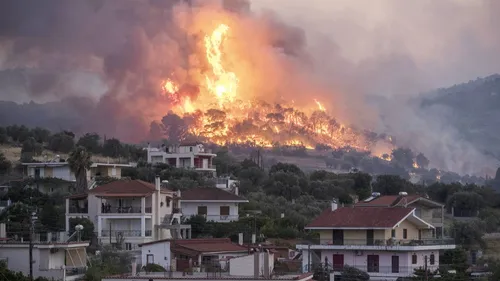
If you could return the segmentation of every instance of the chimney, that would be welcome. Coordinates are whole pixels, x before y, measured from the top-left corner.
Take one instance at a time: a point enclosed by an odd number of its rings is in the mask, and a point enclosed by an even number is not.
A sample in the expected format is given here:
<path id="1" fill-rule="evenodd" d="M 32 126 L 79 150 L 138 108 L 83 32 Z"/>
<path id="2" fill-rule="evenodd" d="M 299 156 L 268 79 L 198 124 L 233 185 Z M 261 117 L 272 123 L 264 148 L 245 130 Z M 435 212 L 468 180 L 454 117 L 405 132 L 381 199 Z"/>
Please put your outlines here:
<path id="1" fill-rule="evenodd" d="M 334 198 L 331 203 L 331 210 L 334 211 L 338 208 L 338 205 L 336 200 Z"/>
<path id="2" fill-rule="evenodd" d="M 0 226 L 0 238 L 6 238 L 6 225 L 5 223 L 1 223 Z"/>
<path id="3" fill-rule="evenodd" d="M 238 236 L 238 243 L 239 245 L 243 245 L 243 233 L 239 233 Z"/>
<path id="4" fill-rule="evenodd" d="M 254 277 L 255 279 L 259 279 L 260 275 L 260 254 L 259 252 L 255 252 L 254 255 Z"/>
<path id="5" fill-rule="evenodd" d="M 255 244 L 256 242 L 256 234 L 254 234 L 256 233 L 252 234 L 251 238 L 252 244 Z"/>
<path id="6" fill-rule="evenodd" d="M 160 190 L 161 184 L 160 177 L 157 175 L 155 178 L 155 188 L 158 192 Z"/>
<path id="7" fill-rule="evenodd" d="M 235 186 L 234 193 L 235 195 L 239 195 L 239 190 L 238 186 Z"/>
<path id="8" fill-rule="evenodd" d="M 134 276 L 138 275 L 137 274 L 137 264 L 136 257 L 133 257 L 132 260 L 132 271 L 131 275 Z"/>
<path id="9" fill-rule="evenodd" d="M 177 190 L 177 197 L 180 198 L 181 198 L 181 191 L 179 190 Z"/>

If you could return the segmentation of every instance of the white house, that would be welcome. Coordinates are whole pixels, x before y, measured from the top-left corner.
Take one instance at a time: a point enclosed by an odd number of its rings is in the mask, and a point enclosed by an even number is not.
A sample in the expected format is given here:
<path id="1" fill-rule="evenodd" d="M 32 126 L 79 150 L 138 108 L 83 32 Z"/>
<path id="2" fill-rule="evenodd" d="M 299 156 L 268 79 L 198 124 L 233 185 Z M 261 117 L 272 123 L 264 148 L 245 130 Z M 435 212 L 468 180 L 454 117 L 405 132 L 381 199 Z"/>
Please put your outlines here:
<path id="1" fill-rule="evenodd" d="M 297 249 L 302 251 L 304 271 L 309 271 L 316 262 L 326 263 L 328 267 L 333 268 L 333 274 L 340 273 L 345 264 L 366 271 L 370 276 L 370 280 L 395 280 L 399 277 L 406 277 L 412 275 L 415 269 L 425 267 L 434 270 L 439 268 L 439 251 L 456 248 L 452 239 L 435 238 L 434 226 L 416 216 L 415 209 L 402 206 L 388 207 L 369 207 L 361 206 L 339 207 L 334 201 L 329 208 L 324 211 L 312 222 L 305 228 L 319 232 L 320 240 L 315 244 L 303 245 L 296 245 Z"/>
<path id="2" fill-rule="evenodd" d="M 147 151 L 147 155 L 148 163 L 156 164 L 159 163 L 165 163 L 178 168 L 193 169 L 200 172 L 209 173 L 215 175 L 216 168 L 212 163 L 216 155 L 206 148 L 200 143 L 194 142 L 192 143 L 182 143 L 179 145 L 174 145 L 164 148 L 152 148 L 148 146 Z"/>
<path id="3" fill-rule="evenodd" d="M 66 198 L 66 227 L 69 231 L 69 219 L 77 217 L 86 217 L 94 222 L 99 240 L 105 244 L 121 244 L 125 250 L 137 249 L 138 244 L 171 237 L 184 238 L 191 236 L 190 226 L 179 225 L 181 215 L 178 203 L 179 198 L 177 193 L 161 186 L 160 179 L 156 178 L 155 184 L 137 180 L 119 180 L 100 186 L 96 187 L 85 194 L 70 196 Z M 172 232 L 173 228 L 180 232 Z"/>
<path id="4" fill-rule="evenodd" d="M 24 170 L 24 176 L 31 177 L 36 179 L 49 178 L 53 178 L 62 180 L 68 182 L 76 182 L 75 174 L 71 170 L 68 162 L 59 162 L 59 159 L 55 159 L 58 161 L 37 163 L 22 163 Z M 89 189 L 93 188 L 95 185 L 95 179 L 100 176 L 105 177 L 111 177 L 119 179 L 121 178 L 121 169 L 125 167 L 133 167 L 129 164 L 93 163 L 87 173 L 87 177 Z M 37 183 L 36 188 L 42 192 L 49 193 L 63 189 L 64 192 L 72 192 L 73 185 L 69 185 L 65 187 L 63 183 L 56 186 L 54 185 L 45 185 L 42 183 Z"/>
<path id="5" fill-rule="evenodd" d="M 203 238 L 199 239 L 178 239 L 174 240 L 166 239 L 144 243 L 139 245 L 141 248 L 141 261 L 143 266 L 149 263 L 158 264 L 168 269 L 169 268 L 173 271 L 183 271 L 191 266 L 198 272 L 203 271 L 203 267 L 208 267 L 218 264 L 222 269 L 227 269 L 229 260 L 235 257 L 244 256 L 249 254 L 249 248 L 239 244 L 234 243 L 228 238 Z"/>
<path id="6" fill-rule="evenodd" d="M 239 189 L 235 189 L 236 194 L 219 188 L 214 187 L 212 188 L 193 188 L 183 191 L 180 202 L 183 215 L 187 217 L 198 215 L 206 216 L 207 221 L 226 222 L 235 221 L 239 219 L 239 204 L 248 202 L 249 201 L 237 195 Z"/>
<path id="7" fill-rule="evenodd" d="M 68 242 L 65 233 L 46 233 L 34 235 L 33 252 L 33 274 L 34 278 L 41 277 L 45 277 L 50 279 L 70 281 L 75 280 L 80 280 L 86 271 L 87 261 L 86 247 L 90 246 L 88 241 L 84 241 Z M 19 241 L 5 238 L 5 225 L 1 223 L 0 228 L 0 259 L 6 262 L 8 268 L 13 271 L 20 272 L 27 276 L 30 272 L 29 263 L 29 241 Z"/>

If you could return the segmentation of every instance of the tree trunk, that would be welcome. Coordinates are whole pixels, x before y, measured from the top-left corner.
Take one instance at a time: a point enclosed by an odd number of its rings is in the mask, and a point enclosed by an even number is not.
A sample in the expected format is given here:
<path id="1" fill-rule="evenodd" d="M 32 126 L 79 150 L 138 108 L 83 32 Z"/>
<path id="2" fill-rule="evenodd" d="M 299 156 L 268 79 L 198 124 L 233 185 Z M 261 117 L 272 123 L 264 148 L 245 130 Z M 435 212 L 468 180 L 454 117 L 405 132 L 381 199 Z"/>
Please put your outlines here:
<path id="1" fill-rule="evenodd" d="M 78 193 L 82 193 L 86 192 L 88 188 L 87 183 L 86 169 L 82 168 L 83 169 L 79 169 L 76 175 L 76 189 Z"/>

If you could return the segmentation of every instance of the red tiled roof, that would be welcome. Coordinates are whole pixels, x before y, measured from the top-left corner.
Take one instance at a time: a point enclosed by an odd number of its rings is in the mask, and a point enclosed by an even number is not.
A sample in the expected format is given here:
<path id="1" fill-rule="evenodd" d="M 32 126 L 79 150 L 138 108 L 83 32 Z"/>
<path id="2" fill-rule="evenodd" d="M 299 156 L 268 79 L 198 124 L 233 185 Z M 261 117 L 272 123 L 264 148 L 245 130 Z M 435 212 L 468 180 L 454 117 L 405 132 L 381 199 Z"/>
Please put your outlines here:
<path id="1" fill-rule="evenodd" d="M 155 192 L 155 185 L 141 180 L 117 180 L 104 185 L 99 186 L 89 191 L 89 193 L 98 195 L 103 196 L 144 196 L 149 195 Z"/>
<path id="2" fill-rule="evenodd" d="M 400 206 L 404 206 L 405 202 L 407 203 L 412 202 L 419 199 L 424 197 L 417 195 L 409 195 L 405 196 L 397 195 L 384 195 L 386 196 L 381 196 L 374 199 L 368 202 L 361 201 L 356 204 L 356 205 L 360 206 L 373 207 L 381 207 Z"/>
<path id="3" fill-rule="evenodd" d="M 184 253 L 191 256 L 201 254 L 199 253 L 220 252 L 243 252 L 248 251 L 248 248 L 234 243 L 228 238 L 207 238 L 203 239 L 179 239 L 175 240 L 175 243 L 171 243 L 171 247 L 174 252 L 179 252 Z M 164 239 L 162 240 L 154 241 L 141 244 L 138 246 L 152 245 L 157 243 L 168 242 L 166 241 L 174 242 L 174 240 L 168 239 Z"/>
<path id="4" fill-rule="evenodd" d="M 208 188 L 191 188 L 181 192 L 181 200 L 184 201 L 201 201 L 199 200 L 206 201 L 232 201 L 249 202 L 247 200 L 234 194 L 221 189 L 219 188 L 212 187 Z"/>
<path id="5" fill-rule="evenodd" d="M 411 213 L 413 210 L 412 208 L 392 207 L 382 207 L 378 208 L 368 207 L 341 207 L 334 211 L 329 208 L 325 210 L 312 222 L 305 228 L 321 228 L 325 227 L 340 228 L 391 228 Z"/>

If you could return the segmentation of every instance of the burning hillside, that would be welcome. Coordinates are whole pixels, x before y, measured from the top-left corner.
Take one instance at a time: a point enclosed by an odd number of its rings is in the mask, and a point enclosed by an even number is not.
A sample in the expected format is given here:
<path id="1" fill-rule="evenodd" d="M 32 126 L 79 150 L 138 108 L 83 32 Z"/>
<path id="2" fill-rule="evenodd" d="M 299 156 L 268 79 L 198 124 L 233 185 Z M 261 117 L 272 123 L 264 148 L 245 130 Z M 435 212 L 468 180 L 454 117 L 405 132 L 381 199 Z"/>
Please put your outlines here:
<path id="1" fill-rule="evenodd" d="M 267 147 L 277 144 L 291 146 L 304 146 L 308 148 L 313 148 L 319 144 L 336 148 L 349 146 L 363 151 L 370 150 L 378 138 L 375 134 L 359 131 L 340 123 L 330 115 L 326 107 L 311 93 L 307 93 L 309 103 L 299 103 L 281 96 L 276 103 L 268 103 L 267 99 L 250 94 L 242 95 L 245 91 L 239 83 L 245 84 L 240 77 L 237 72 L 232 72 L 226 64 L 226 44 L 230 44 L 231 32 L 231 27 L 221 22 L 212 32 L 205 35 L 202 41 L 201 56 L 209 65 L 197 87 L 188 87 L 179 83 L 172 77 L 166 78 L 161 84 L 161 91 L 173 105 L 171 109 L 173 113 L 183 118 L 183 125 L 187 127 L 180 136 L 172 136 L 168 129 L 172 124 L 167 120 L 162 128 L 167 137 L 183 138 L 189 135 L 204 138 L 219 145 L 230 144 L 242 144 Z"/>

